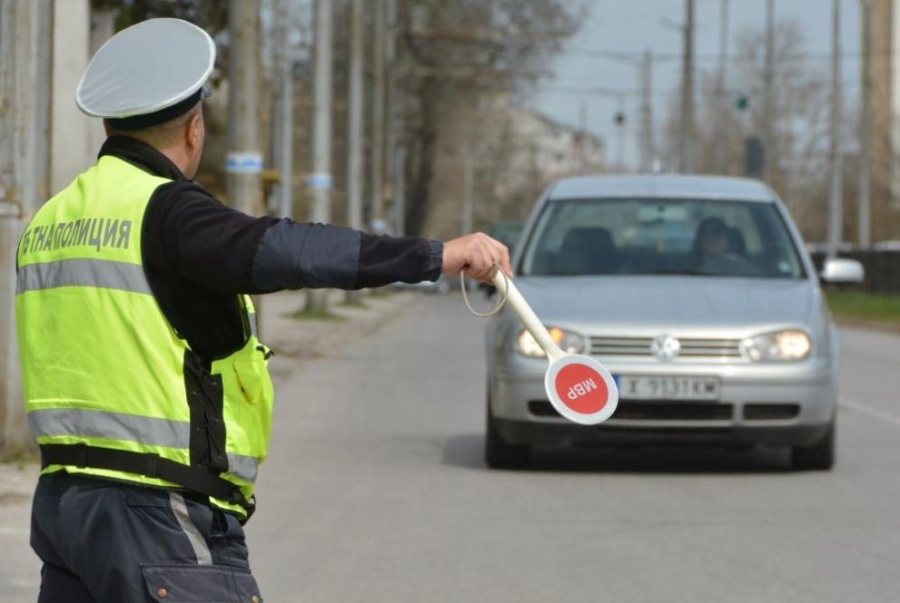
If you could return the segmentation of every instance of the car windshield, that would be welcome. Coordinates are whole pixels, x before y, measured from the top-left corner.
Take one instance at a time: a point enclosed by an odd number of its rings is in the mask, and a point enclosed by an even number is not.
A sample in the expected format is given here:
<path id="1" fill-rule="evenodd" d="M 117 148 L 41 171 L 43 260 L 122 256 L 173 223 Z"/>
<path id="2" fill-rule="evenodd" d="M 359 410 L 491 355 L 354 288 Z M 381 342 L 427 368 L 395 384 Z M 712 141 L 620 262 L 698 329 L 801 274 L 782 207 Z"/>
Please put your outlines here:
<path id="1" fill-rule="evenodd" d="M 546 203 L 526 244 L 521 264 L 521 274 L 538 276 L 587 275 L 643 275 L 664 274 L 795 279 L 805 277 L 804 269 L 785 223 L 774 204 L 748 201 L 679 199 L 603 199 L 558 200 Z"/>

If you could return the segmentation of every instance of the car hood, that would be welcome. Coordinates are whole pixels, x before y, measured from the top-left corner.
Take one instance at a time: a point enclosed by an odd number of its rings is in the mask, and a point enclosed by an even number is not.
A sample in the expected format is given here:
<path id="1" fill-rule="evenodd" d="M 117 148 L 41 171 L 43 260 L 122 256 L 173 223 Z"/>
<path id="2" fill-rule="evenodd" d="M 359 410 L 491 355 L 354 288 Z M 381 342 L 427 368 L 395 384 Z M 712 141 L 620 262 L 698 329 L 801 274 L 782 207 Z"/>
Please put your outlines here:
<path id="1" fill-rule="evenodd" d="M 634 277 L 518 277 L 515 282 L 521 293 L 544 324 L 564 326 L 589 334 L 601 329 L 606 332 L 658 333 L 660 329 L 700 332 L 720 332 L 724 329 L 734 332 L 753 331 L 761 327 L 802 326 L 810 323 L 818 293 L 816 285 L 810 280 L 788 280 L 703 277 L 695 276 L 638 276 Z"/>

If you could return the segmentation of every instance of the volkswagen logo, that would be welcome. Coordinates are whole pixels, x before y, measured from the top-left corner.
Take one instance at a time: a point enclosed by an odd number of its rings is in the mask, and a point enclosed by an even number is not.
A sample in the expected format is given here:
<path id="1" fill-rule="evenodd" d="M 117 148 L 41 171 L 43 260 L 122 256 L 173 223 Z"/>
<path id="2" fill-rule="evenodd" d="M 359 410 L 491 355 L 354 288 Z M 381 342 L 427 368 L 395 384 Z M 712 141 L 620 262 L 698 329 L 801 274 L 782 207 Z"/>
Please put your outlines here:
<path id="1" fill-rule="evenodd" d="M 651 347 L 652 352 L 659 360 L 672 360 L 676 358 L 680 351 L 681 345 L 678 339 L 668 335 L 661 335 L 653 340 Z"/>

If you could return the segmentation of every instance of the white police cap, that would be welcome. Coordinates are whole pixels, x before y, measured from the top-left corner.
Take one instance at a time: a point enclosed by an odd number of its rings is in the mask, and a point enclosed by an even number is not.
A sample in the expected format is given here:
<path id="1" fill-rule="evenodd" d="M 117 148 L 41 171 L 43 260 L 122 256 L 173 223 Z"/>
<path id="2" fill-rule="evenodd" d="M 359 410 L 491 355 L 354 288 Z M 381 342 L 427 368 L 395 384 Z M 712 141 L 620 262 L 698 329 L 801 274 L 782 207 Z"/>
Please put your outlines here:
<path id="1" fill-rule="evenodd" d="M 204 30 L 184 20 L 168 18 L 157 18 L 142 22 L 120 31 L 106 42 L 91 60 L 76 90 L 76 103 L 83 112 L 91 116 L 108 119 L 118 129 L 138 129 L 160 124 L 184 114 L 209 92 L 205 85 L 214 67 L 216 52 L 215 42 Z"/>

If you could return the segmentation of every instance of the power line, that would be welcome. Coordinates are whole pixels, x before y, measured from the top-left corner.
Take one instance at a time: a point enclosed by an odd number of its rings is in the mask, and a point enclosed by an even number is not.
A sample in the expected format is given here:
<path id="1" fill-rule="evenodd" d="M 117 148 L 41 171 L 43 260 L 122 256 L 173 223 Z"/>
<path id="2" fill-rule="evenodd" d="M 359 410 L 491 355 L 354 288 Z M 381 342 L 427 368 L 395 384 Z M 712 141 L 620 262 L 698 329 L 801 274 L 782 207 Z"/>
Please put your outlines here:
<path id="1" fill-rule="evenodd" d="M 539 94 L 596 96 L 615 97 L 639 97 L 643 94 L 640 88 L 583 88 L 562 86 L 560 87 L 545 87 L 538 90 Z M 760 85 L 756 86 L 724 89 L 722 94 L 726 97 L 731 96 L 735 98 L 745 96 L 762 98 L 764 87 Z M 654 90 L 650 93 L 655 97 L 665 97 L 669 98 L 681 92 L 681 87 L 664 90 Z M 843 89 L 850 89 L 861 88 L 862 84 L 856 77 L 851 79 L 842 81 Z M 715 83 L 695 88 L 696 93 L 715 94 L 717 90 Z"/>
<path id="2" fill-rule="evenodd" d="M 643 54 L 643 51 L 624 51 L 603 49 L 573 48 L 565 51 L 565 54 L 605 59 L 617 61 L 628 60 L 639 62 Z M 807 52 L 779 58 L 779 62 L 832 61 L 832 55 L 828 52 Z M 654 61 L 669 62 L 681 62 L 682 56 L 677 53 L 654 53 Z M 694 54 L 695 62 L 717 62 L 721 60 L 721 53 Z M 758 57 L 731 56 L 730 63 L 752 63 L 759 62 L 764 58 L 762 54 Z M 864 54 L 860 52 L 843 52 L 839 54 L 840 61 L 857 61 L 863 58 Z M 883 50 L 873 51 L 871 57 L 891 57 L 900 56 L 900 50 Z"/>

